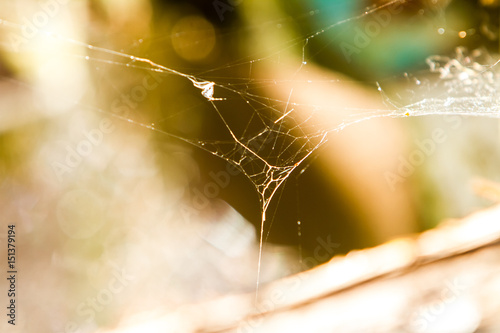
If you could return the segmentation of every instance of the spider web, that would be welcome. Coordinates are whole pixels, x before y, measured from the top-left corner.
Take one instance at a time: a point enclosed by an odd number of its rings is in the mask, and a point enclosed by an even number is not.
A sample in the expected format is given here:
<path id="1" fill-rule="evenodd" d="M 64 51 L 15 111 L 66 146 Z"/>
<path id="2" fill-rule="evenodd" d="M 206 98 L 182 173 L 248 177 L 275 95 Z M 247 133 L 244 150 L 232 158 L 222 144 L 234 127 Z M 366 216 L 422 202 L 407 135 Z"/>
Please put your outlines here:
<path id="1" fill-rule="evenodd" d="M 307 53 L 310 42 L 335 28 L 366 17 L 389 6 L 406 1 L 394 0 L 384 4 L 367 8 L 355 16 L 337 21 L 302 38 L 288 41 L 266 56 L 243 60 L 197 74 L 172 68 L 143 57 L 90 44 L 47 31 L 38 32 L 44 43 L 50 45 L 59 43 L 70 44 L 77 49 L 70 55 L 97 66 L 117 67 L 124 70 L 155 73 L 168 80 L 184 80 L 197 89 L 210 110 L 226 130 L 218 139 L 201 139 L 191 138 L 172 132 L 164 125 L 169 119 L 160 118 L 152 123 L 144 122 L 139 115 L 118 115 L 105 108 L 86 105 L 80 101 L 75 102 L 86 107 L 190 144 L 237 166 L 253 184 L 259 196 L 261 205 L 261 221 L 258 270 L 257 275 L 257 291 L 259 286 L 265 223 L 269 206 L 277 191 L 296 169 L 300 167 L 317 149 L 327 142 L 331 134 L 339 132 L 348 126 L 374 118 L 385 117 L 395 118 L 442 114 L 455 114 L 477 116 L 499 117 L 498 62 L 484 51 L 476 50 L 469 54 L 464 48 L 458 48 L 454 56 L 434 56 L 427 59 L 429 70 L 425 72 L 425 78 L 404 74 L 405 88 L 394 91 L 386 87 L 384 82 L 374 82 L 373 86 L 387 105 L 387 109 L 350 109 L 351 114 L 347 116 L 337 125 L 329 128 L 315 121 L 315 114 L 325 106 L 319 105 L 304 105 L 294 101 L 294 89 L 290 91 L 288 99 L 282 100 L 262 94 L 262 90 L 269 86 L 283 84 L 289 81 L 271 78 L 267 80 L 252 78 L 250 73 L 247 78 L 235 78 L 206 79 L 215 73 L 237 67 L 247 66 L 250 72 L 261 63 L 270 61 L 275 63 L 284 49 L 300 46 L 303 57 L 296 67 L 296 74 L 308 67 Z M 10 30 L 22 30 L 26 25 L 9 20 L 0 20 L 0 26 Z M 296 116 L 299 109 L 307 111 L 305 116 Z M 227 102 L 232 101 L 230 109 Z M 245 125 L 240 127 L 241 119 Z M 294 77 L 286 80 L 294 81 Z"/>

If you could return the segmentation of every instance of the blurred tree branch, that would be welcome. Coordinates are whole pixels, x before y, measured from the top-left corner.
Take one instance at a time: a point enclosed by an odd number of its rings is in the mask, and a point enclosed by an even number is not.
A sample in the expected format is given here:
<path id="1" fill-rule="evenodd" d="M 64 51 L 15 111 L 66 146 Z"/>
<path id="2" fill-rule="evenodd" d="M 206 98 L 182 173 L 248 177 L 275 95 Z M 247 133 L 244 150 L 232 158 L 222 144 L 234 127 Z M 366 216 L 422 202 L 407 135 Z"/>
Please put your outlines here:
<path id="1" fill-rule="evenodd" d="M 231 296 L 205 303 L 183 307 L 174 313 L 164 314 L 136 325 L 128 324 L 110 333 L 139 332 L 149 327 L 154 331 L 185 332 L 399 332 L 497 332 L 500 327 L 499 309 L 500 274 L 500 206 L 495 206 L 459 220 L 447 220 L 437 228 L 409 238 L 401 238 L 370 249 L 354 251 L 344 256 L 335 257 L 328 263 L 306 272 L 277 281 L 266 286 L 259 291 L 257 304 L 254 294 Z"/>

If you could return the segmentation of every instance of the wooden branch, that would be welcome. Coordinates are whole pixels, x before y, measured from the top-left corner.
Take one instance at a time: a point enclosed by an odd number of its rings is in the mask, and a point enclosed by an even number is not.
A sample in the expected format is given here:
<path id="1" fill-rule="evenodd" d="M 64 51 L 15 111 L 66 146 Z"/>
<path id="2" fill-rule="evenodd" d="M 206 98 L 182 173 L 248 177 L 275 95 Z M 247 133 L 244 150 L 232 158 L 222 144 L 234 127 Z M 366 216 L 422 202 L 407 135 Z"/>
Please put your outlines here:
<path id="1" fill-rule="evenodd" d="M 375 332 L 500 332 L 500 205 L 473 214 L 461 220 L 447 221 L 438 227 L 411 238 L 401 238 L 370 249 L 354 251 L 346 255 L 333 258 L 330 262 L 308 271 L 269 284 L 259 291 L 257 303 L 254 294 L 230 296 L 209 302 L 187 306 L 176 311 L 145 320 L 136 318 L 109 332 L 117 333 L 148 332 Z"/>

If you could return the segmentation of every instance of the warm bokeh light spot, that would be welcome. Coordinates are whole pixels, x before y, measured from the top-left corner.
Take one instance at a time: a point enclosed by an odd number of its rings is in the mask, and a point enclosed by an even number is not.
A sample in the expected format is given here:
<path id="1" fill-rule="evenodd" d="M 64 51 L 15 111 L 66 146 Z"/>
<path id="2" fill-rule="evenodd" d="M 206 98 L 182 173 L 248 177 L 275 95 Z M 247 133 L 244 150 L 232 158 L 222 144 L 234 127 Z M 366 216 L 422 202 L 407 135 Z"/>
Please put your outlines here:
<path id="1" fill-rule="evenodd" d="M 172 31 L 172 44 L 174 49 L 179 56 L 188 61 L 199 61 L 204 59 L 213 51 L 216 41 L 215 30 L 211 23 L 199 16 L 188 16 L 179 20 L 175 25 Z"/>

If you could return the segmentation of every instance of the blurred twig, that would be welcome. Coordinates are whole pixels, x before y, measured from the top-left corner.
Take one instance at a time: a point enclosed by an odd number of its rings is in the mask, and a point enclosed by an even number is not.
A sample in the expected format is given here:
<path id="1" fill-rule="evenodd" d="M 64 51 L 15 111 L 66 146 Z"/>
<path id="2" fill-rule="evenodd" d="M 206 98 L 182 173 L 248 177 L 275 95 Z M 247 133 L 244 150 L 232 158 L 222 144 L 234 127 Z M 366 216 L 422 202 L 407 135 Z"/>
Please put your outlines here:
<path id="1" fill-rule="evenodd" d="M 472 332 L 479 329 L 486 332 L 497 332 L 500 327 L 500 319 L 497 315 L 500 308 L 500 302 L 497 296 L 500 289 L 500 257 L 498 253 L 500 249 L 500 206 L 495 206 L 460 220 L 448 221 L 415 237 L 395 240 L 374 248 L 351 252 L 345 256 L 336 257 L 326 264 L 304 273 L 286 278 L 266 286 L 259 294 L 259 304 L 253 304 L 253 294 L 233 296 L 180 309 L 174 313 L 165 314 L 137 325 L 127 325 L 123 328 L 111 331 L 115 333 L 144 331 L 146 326 L 158 331 L 179 332 L 375 332 Z"/>

